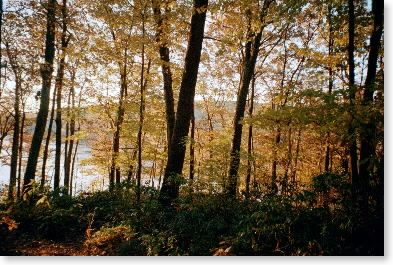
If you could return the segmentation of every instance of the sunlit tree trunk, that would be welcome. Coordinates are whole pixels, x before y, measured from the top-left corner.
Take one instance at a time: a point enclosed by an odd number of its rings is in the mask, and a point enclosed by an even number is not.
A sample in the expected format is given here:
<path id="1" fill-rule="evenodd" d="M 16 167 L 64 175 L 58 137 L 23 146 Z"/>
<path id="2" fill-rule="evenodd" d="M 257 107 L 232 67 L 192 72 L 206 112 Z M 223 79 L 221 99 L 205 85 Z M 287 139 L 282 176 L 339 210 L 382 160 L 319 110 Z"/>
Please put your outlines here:
<path id="1" fill-rule="evenodd" d="M 60 184 L 60 168 L 61 152 L 62 130 L 62 109 L 61 105 L 62 95 L 63 81 L 64 77 L 66 50 L 70 39 L 66 37 L 67 33 L 67 1 L 63 0 L 61 8 L 62 20 L 61 47 L 60 61 L 59 63 L 57 75 L 55 84 L 57 91 L 57 96 L 56 103 L 57 101 L 56 118 L 56 140 L 55 161 L 54 184 L 54 188 L 55 192 L 59 190 Z M 68 184 L 65 174 L 64 182 Z"/>
<path id="2" fill-rule="evenodd" d="M 188 135 L 192 112 L 192 107 L 194 103 L 195 89 L 197 78 L 200 59 L 201 55 L 208 0 L 194 0 L 193 13 L 191 20 L 191 25 L 189 38 L 181 84 L 174 128 L 168 151 L 169 153 L 162 186 L 160 194 L 160 201 L 165 204 L 169 203 L 174 199 L 178 197 L 180 183 L 178 179 L 181 176 L 184 163 L 185 151 L 184 138 Z"/>
<path id="3" fill-rule="evenodd" d="M 50 141 L 52 132 L 53 123 L 54 117 L 54 113 L 56 102 L 56 94 L 57 92 L 56 85 L 53 92 L 52 103 L 52 105 L 50 115 L 49 125 L 48 127 L 47 136 L 44 149 L 42 165 L 41 172 L 41 178 L 40 187 L 43 188 L 45 184 L 46 178 L 46 165 L 48 157 Z"/>
<path id="4" fill-rule="evenodd" d="M 19 162 L 18 170 L 17 187 L 17 199 L 19 199 L 21 198 L 20 193 L 21 195 L 21 188 L 22 168 L 22 163 L 23 149 L 23 145 L 24 131 L 26 115 L 25 108 L 25 103 L 22 103 L 22 119 L 20 131 L 19 146 L 19 158 L 18 156 Z"/>
<path id="5" fill-rule="evenodd" d="M 296 185 L 296 175 L 298 167 L 298 161 L 300 152 L 301 136 L 301 129 L 298 130 L 298 131 L 296 143 L 296 148 L 294 160 L 294 165 L 292 171 L 291 169 L 292 177 L 292 183 L 295 187 Z"/>
<path id="6" fill-rule="evenodd" d="M 74 143 L 75 127 L 75 87 L 74 89 L 75 83 L 75 69 L 74 69 L 71 75 L 71 85 L 70 89 L 71 101 L 71 110 L 69 114 L 70 119 L 69 126 L 69 141 L 68 139 L 69 144 L 67 154 L 65 154 L 65 160 L 64 181 L 64 190 L 67 195 L 70 187 L 71 187 L 70 184 L 71 168 Z"/>
<path id="7" fill-rule="evenodd" d="M 191 126 L 190 149 L 190 156 L 189 173 L 189 177 L 192 182 L 194 180 L 195 156 L 195 113 L 194 104 L 193 106 L 193 110 L 191 118 Z"/>

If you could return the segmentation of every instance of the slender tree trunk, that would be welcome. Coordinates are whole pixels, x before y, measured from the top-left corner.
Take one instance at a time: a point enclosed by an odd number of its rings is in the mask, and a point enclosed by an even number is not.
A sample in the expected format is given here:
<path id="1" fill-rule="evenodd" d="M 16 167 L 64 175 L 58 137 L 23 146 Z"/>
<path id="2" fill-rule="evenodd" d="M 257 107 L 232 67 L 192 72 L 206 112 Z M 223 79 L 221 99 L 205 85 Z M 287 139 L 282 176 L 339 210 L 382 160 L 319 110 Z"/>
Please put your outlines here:
<path id="1" fill-rule="evenodd" d="M 69 140 L 70 132 L 70 120 L 71 106 L 70 108 L 71 102 L 71 88 L 68 94 L 67 104 L 66 113 L 66 119 L 64 147 L 64 160 L 63 162 L 64 176 L 68 175 L 68 171 L 67 173 L 68 167 L 68 153 L 70 152 L 69 147 L 70 138 Z"/>
<path id="2" fill-rule="evenodd" d="M 349 149 L 351 164 L 351 174 L 352 178 L 353 194 L 357 193 L 359 189 L 358 161 L 357 147 L 356 138 L 356 132 L 354 124 L 354 115 L 356 100 L 355 74 L 354 52 L 355 50 L 355 19 L 354 4 L 354 0 L 348 0 L 348 11 L 349 9 L 348 20 L 349 25 L 348 34 L 348 54 L 349 76 L 349 94 L 351 122 L 348 130 L 349 138 Z"/>
<path id="3" fill-rule="evenodd" d="M 142 59 L 142 65 L 140 79 L 140 98 L 139 121 L 139 128 L 137 137 L 138 155 L 138 164 L 136 177 L 137 183 L 137 201 L 139 204 L 141 193 L 141 184 L 142 166 L 143 168 L 142 159 L 142 149 L 143 140 L 142 138 L 144 121 L 145 105 L 145 93 L 151 64 L 151 60 L 149 59 L 146 72 L 146 77 L 145 74 L 145 46 L 143 42 L 142 47 L 141 55 Z M 144 11 L 142 21 L 142 33 L 143 39 L 145 36 L 145 9 Z"/>
<path id="4" fill-rule="evenodd" d="M 10 178 L 8 196 L 8 200 L 13 201 L 14 200 L 16 184 L 17 177 L 18 159 L 19 146 L 20 128 L 20 106 L 21 81 L 15 71 L 16 77 L 15 93 L 14 112 L 14 124 L 13 135 L 12 148 L 11 161 Z"/>
<path id="5" fill-rule="evenodd" d="M 381 0 L 374 0 L 372 9 L 374 18 L 374 27 L 370 39 L 370 48 L 369 53 L 367 74 L 365 82 L 362 104 L 364 108 L 371 112 L 369 119 L 362 126 L 360 133 L 360 137 L 361 141 L 360 146 L 360 155 L 359 174 L 361 207 L 362 211 L 367 215 L 368 211 L 369 182 L 373 172 L 375 155 L 375 144 L 376 146 L 375 136 L 376 126 L 375 121 L 375 117 L 372 112 L 371 108 L 374 100 L 373 98 L 375 89 L 375 82 L 378 58 L 381 46 L 381 42 L 380 42 L 383 32 L 383 22 L 384 2 Z"/>
<path id="6" fill-rule="evenodd" d="M 120 89 L 119 104 L 117 114 L 116 123 L 116 127 L 115 132 L 113 138 L 113 144 L 112 163 L 110 173 L 110 187 L 112 191 L 115 181 L 118 186 L 121 181 L 121 173 L 120 168 L 118 165 L 118 158 L 120 150 L 120 138 L 121 130 L 124 119 L 124 103 L 125 97 L 127 90 L 127 47 L 124 51 L 124 61 L 122 67 L 120 64 L 120 81 L 121 79 Z"/>
<path id="7" fill-rule="evenodd" d="M 194 0 L 194 11 L 191 20 L 191 26 L 187 50 L 185 60 L 184 70 L 180 87 L 179 100 L 176 115 L 175 124 L 168 152 L 168 159 L 160 195 L 160 201 L 164 204 L 168 204 L 174 199 L 178 197 L 179 188 L 180 184 L 178 179 L 182 172 L 184 163 L 185 153 L 184 137 L 188 135 L 192 112 L 192 107 L 194 103 L 195 89 L 197 78 L 200 59 L 201 55 L 208 0 Z"/>
<path id="8" fill-rule="evenodd" d="M 190 147 L 190 156 L 189 173 L 189 177 L 192 182 L 194 180 L 194 176 L 195 158 L 195 117 L 195 113 L 194 104 L 191 118 L 191 128 Z"/>
<path id="9" fill-rule="evenodd" d="M 329 59 L 333 54 L 334 38 L 333 34 L 332 13 L 332 8 L 330 2 L 328 5 L 328 14 L 329 34 L 328 45 L 328 49 Z M 330 147 L 330 131 L 327 132 L 326 142 L 325 163 L 325 172 L 329 172 L 330 170 L 330 159 L 331 161 L 330 152 L 331 152 Z M 329 75 L 328 88 L 328 93 L 329 97 L 328 102 L 329 104 L 332 103 L 331 96 L 332 96 L 333 84 L 333 69 L 331 65 L 329 65 L 328 68 Z"/>
<path id="10" fill-rule="evenodd" d="M 79 138 L 76 142 L 75 150 L 73 154 L 71 169 L 70 176 L 70 190 L 69 195 L 72 196 L 73 194 L 73 189 L 74 175 L 75 163 L 78 149 L 79 143 Z"/>
<path id="11" fill-rule="evenodd" d="M 22 104 L 22 119 L 20 131 L 19 146 L 19 166 L 18 171 L 17 190 L 17 199 L 20 199 L 21 189 L 21 184 L 22 166 L 23 146 L 24 129 L 25 125 L 25 120 L 26 116 L 25 111 L 25 106 L 23 102 Z"/>
<path id="12" fill-rule="evenodd" d="M 245 108 L 251 80 L 254 73 L 256 61 L 259 53 L 259 48 L 261 44 L 262 32 L 264 28 L 264 20 L 271 1 L 264 1 L 260 18 L 262 24 L 260 29 L 256 34 L 252 33 L 251 24 L 251 11 L 247 9 L 247 14 L 249 21 L 247 36 L 247 41 L 245 47 L 245 56 L 243 64 L 243 72 L 241 78 L 240 90 L 238 95 L 234 120 L 233 124 L 234 128 L 230 157 L 231 157 L 228 176 L 229 178 L 226 188 L 226 193 L 235 198 L 237 191 L 237 185 L 238 171 L 240 163 L 240 151 L 242 136 L 242 131 L 243 127 L 242 120 L 244 117 Z"/>
<path id="13" fill-rule="evenodd" d="M 287 154 L 285 170 L 283 180 L 283 192 L 286 193 L 288 188 L 289 180 L 289 170 L 292 163 L 292 127 L 289 127 L 288 134 L 288 152 Z"/>
<path id="14" fill-rule="evenodd" d="M 174 100 L 172 84 L 172 74 L 170 64 L 170 51 L 168 47 L 168 43 L 166 35 L 169 33 L 164 31 L 169 29 L 166 28 L 167 22 L 167 17 L 169 10 L 166 6 L 164 16 L 161 13 L 160 1 L 156 0 L 152 0 L 152 4 L 154 16 L 156 24 L 156 41 L 159 46 L 159 53 L 161 61 L 161 66 L 162 70 L 164 95 L 166 110 L 167 134 L 167 143 L 169 147 L 175 122 Z M 166 5 L 168 3 L 165 1 Z"/>
<path id="15" fill-rule="evenodd" d="M 291 170 L 292 176 L 292 182 L 295 187 L 296 183 L 296 177 L 298 162 L 300 150 L 301 136 L 301 129 L 299 129 L 297 137 L 296 149 L 295 153 L 294 164 L 293 170 Z"/>
<path id="16" fill-rule="evenodd" d="M 68 194 L 69 188 L 72 187 L 70 184 L 72 157 L 74 144 L 75 126 L 75 91 L 74 87 L 75 75 L 75 69 L 71 77 L 71 85 L 70 89 L 71 99 L 71 110 L 69 115 L 70 117 L 70 125 L 69 130 L 70 132 L 69 137 L 70 137 L 69 141 L 69 145 L 67 153 L 65 156 L 66 161 L 64 175 L 64 189 L 66 194 Z"/>
<path id="17" fill-rule="evenodd" d="M 247 172 L 245 184 L 245 189 L 246 197 L 249 197 L 250 189 L 250 185 L 252 168 L 252 164 L 253 156 L 252 158 L 253 144 L 253 126 L 254 125 L 250 124 L 248 129 L 248 141 L 247 152 L 248 156 L 247 165 Z M 255 78 L 255 74 L 252 79 L 251 88 L 251 92 L 249 110 L 249 118 L 251 118 L 252 120 L 253 114 L 254 104 L 255 86 L 256 76 Z"/>
<path id="18" fill-rule="evenodd" d="M 48 127 L 47 136 L 44 149 L 43 159 L 41 173 L 41 180 L 40 187 L 43 188 L 45 184 L 46 178 L 46 165 L 48 157 L 50 141 L 51 136 L 52 132 L 53 123 L 54 117 L 54 112 L 56 101 L 56 94 L 57 92 L 56 85 L 53 92 L 52 105 L 50 115 L 49 125 Z"/>
<path id="19" fill-rule="evenodd" d="M 273 193 L 277 193 L 278 191 L 277 180 L 277 176 L 278 156 L 278 147 L 280 143 L 281 139 L 281 128 L 279 124 L 274 138 L 273 145 L 273 152 L 272 171 L 272 179 L 271 188 Z"/>
<path id="20" fill-rule="evenodd" d="M 134 174 L 134 162 L 136 158 L 137 154 L 137 150 L 134 150 L 131 157 L 128 170 L 127 171 L 127 182 L 131 182 L 133 174 Z"/>
<path id="21" fill-rule="evenodd" d="M 62 18 L 62 23 L 61 46 L 61 55 L 55 84 L 57 91 L 57 96 L 56 103 L 57 101 L 56 120 L 56 142 L 55 163 L 54 184 L 54 188 L 55 192 L 59 190 L 60 182 L 60 170 L 61 152 L 62 130 L 62 109 L 61 104 L 63 83 L 64 75 L 66 51 L 68 44 L 68 40 L 66 39 L 67 29 L 67 1 L 63 0 L 63 4 L 61 8 Z M 64 182 L 68 183 L 67 175 L 65 174 Z"/>
<path id="22" fill-rule="evenodd" d="M 20 126 L 20 109 L 21 89 L 21 85 L 22 80 L 20 71 L 19 66 L 15 60 L 15 55 L 12 54 L 10 50 L 9 43 L 5 43 L 5 44 L 9 61 L 15 78 L 15 88 L 14 113 L 13 134 L 11 160 L 10 171 L 10 175 L 8 195 L 8 200 L 13 201 L 15 196 L 15 191 L 17 178 L 18 158 Z"/>

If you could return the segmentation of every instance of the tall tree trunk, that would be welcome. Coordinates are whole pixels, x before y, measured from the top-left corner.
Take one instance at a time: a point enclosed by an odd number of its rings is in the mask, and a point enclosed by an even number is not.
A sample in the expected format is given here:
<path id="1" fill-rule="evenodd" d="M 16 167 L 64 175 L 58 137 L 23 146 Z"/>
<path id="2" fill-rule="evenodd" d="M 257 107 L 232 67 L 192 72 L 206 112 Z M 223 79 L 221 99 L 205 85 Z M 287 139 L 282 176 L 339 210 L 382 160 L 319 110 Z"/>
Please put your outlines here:
<path id="1" fill-rule="evenodd" d="M 195 156 L 195 113 L 194 104 L 191 118 L 191 128 L 190 147 L 190 156 L 189 173 L 189 177 L 192 182 L 194 180 Z"/>
<path id="2" fill-rule="evenodd" d="M 18 156 L 19 162 L 18 172 L 17 187 L 17 199 L 20 199 L 21 189 L 21 183 L 22 167 L 22 163 L 23 147 L 23 143 L 24 131 L 26 115 L 25 110 L 25 105 L 26 104 L 22 103 L 22 119 L 20 131 L 19 146 L 19 158 Z"/>
<path id="3" fill-rule="evenodd" d="M 292 162 L 292 127 L 289 127 L 288 134 L 288 151 L 286 161 L 287 159 L 286 163 L 283 180 L 282 186 L 283 188 L 283 193 L 285 193 L 288 191 L 289 177 L 289 170 L 291 166 Z"/>
<path id="4" fill-rule="evenodd" d="M 3 0 L 0 0 L 0 99 L 3 91 L 2 84 L 2 51 L 2 47 L 1 43 L 3 43 L 2 35 L 3 17 Z M 0 156 L 1 154 L 1 147 L 0 149 Z"/>
<path id="5" fill-rule="evenodd" d="M 353 194 L 355 194 L 359 189 L 358 161 L 357 149 L 356 132 L 354 122 L 354 116 L 356 100 L 355 74 L 354 52 L 355 50 L 355 19 L 354 4 L 354 0 L 348 0 L 348 22 L 349 26 L 348 33 L 348 54 L 349 76 L 349 96 L 350 110 L 351 120 L 348 131 L 349 137 L 349 149 L 351 164 L 351 174 L 352 178 Z"/>
<path id="6" fill-rule="evenodd" d="M 14 201 L 16 182 L 17 178 L 18 158 L 19 147 L 20 127 L 20 103 L 21 83 L 21 79 L 17 76 L 17 72 L 15 72 L 16 76 L 15 92 L 14 113 L 14 125 L 13 134 L 12 147 L 10 177 L 8 196 L 9 201 Z"/>
<path id="7" fill-rule="evenodd" d="M 24 184 L 23 195 L 30 189 L 29 186 L 30 182 L 35 179 L 35 175 L 40 149 L 45 131 L 49 108 L 50 95 L 49 97 L 53 68 L 53 64 L 55 52 L 55 36 L 56 6 L 57 4 L 56 0 L 48 0 L 47 13 L 47 28 L 46 33 L 45 56 L 45 63 L 41 65 L 42 85 L 40 103 L 40 108 L 37 117 L 28 159 L 24 179 Z"/>
<path id="8" fill-rule="evenodd" d="M 73 192 L 74 175 L 75 163 L 78 149 L 79 143 L 79 138 L 76 142 L 75 150 L 74 151 L 73 155 L 71 168 L 70 175 L 70 188 L 69 195 L 72 196 L 73 194 L 72 190 Z M 79 129 L 78 130 L 79 132 Z"/>
<path id="9" fill-rule="evenodd" d="M 43 188 L 45 184 L 46 178 L 46 165 L 48 157 L 50 141 L 51 136 L 52 132 L 53 123 L 54 117 L 54 112 L 56 101 L 56 94 L 57 92 L 56 85 L 53 92 L 52 105 L 50 115 L 49 125 L 48 127 L 47 136 L 44 149 L 43 159 L 41 173 L 41 180 L 40 187 Z"/>
<path id="10" fill-rule="evenodd" d="M 71 75 L 71 85 L 70 89 L 71 101 L 71 110 L 69 114 L 70 118 L 69 132 L 69 141 L 68 139 L 69 145 L 67 153 L 66 155 L 65 153 L 66 164 L 65 162 L 64 179 L 64 189 L 66 194 L 68 194 L 69 188 L 71 187 L 70 184 L 71 168 L 74 143 L 75 127 L 75 87 L 74 89 L 75 83 L 75 74 L 76 76 L 75 69 L 74 69 Z"/>
<path id="11" fill-rule="evenodd" d="M 192 107 L 194 103 L 195 91 L 196 84 L 204 34 L 204 29 L 208 4 L 208 0 L 194 0 L 193 13 L 191 20 L 191 26 L 187 50 L 185 60 L 185 64 L 180 87 L 179 99 L 178 103 L 174 128 L 168 151 L 168 159 L 164 175 L 163 183 L 160 194 L 160 201 L 165 204 L 169 203 L 174 199 L 178 197 L 179 188 L 180 184 L 178 179 L 182 172 L 184 163 L 185 153 L 184 137 L 188 135 L 192 112 Z"/>
<path id="12" fill-rule="evenodd" d="M 361 207 L 363 212 L 367 215 L 368 209 L 369 183 L 373 171 L 375 155 L 375 147 L 376 143 L 375 138 L 375 129 L 376 131 L 375 117 L 372 112 L 371 108 L 373 103 L 373 97 L 375 89 L 375 82 L 378 58 L 381 46 L 381 42 L 380 42 L 383 32 L 383 22 L 384 2 L 381 0 L 374 0 L 372 3 L 372 10 L 374 18 L 374 27 L 370 39 L 370 48 L 369 53 L 367 74 L 365 82 L 362 104 L 364 108 L 371 112 L 371 113 L 364 125 L 363 123 L 360 132 L 361 145 L 360 143 L 360 153 L 359 174 Z"/>
<path id="13" fill-rule="evenodd" d="M 162 70 L 164 95 L 166 110 L 167 134 L 167 145 L 170 145 L 171 138 L 175 122 L 174 100 L 172 84 L 172 74 L 170 64 L 170 51 L 168 47 L 167 34 L 170 34 L 164 31 L 169 29 L 166 27 L 167 23 L 167 18 L 169 11 L 168 7 L 166 6 L 164 16 L 161 12 L 160 1 L 156 0 L 152 0 L 152 4 L 154 16 L 156 24 L 156 41 L 159 46 L 159 53 L 161 61 L 161 66 Z M 168 1 L 164 1 L 166 5 L 168 5 Z"/>
<path id="14" fill-rule="evenodd" d="M 241 78 L 240 90 L 238 94 L 235 115 L 233 123 L 234 129 L 230 156 L 231 156 L 228 176 L 230 177 L 226 186 L 226 191 L 228 195 L 235 197 L 237 192 L 237 185 L 238 171 L 240 163 L 240 151 L 242 136 L 242 130 L 243 126 L 242 121 L 244 117 L 245 108 L 251 80 L 254 73 L 256 61 L 258 56 L 259 50 L 261 44 L 262 32 L 265 26 L 264 19 L 267 13 L 269 6 L 272 1 L 264 1 L 264 2 L 260 16 L 261 22 L 261 26 L 259 30 L 256 34 L 252 32 L 251 21 L 251 11 L 247 9 L 247 16 L 249 20 L 247 36 L 247 41 L 245 45 L 245 56 L 243 64 L 243 72 Z"/>
<path id="15" fill-rule="evenodd" d="M 142 138 L 144 121 L 145 105 L 145 93 L 149 76 L 150 68 L 151 64 L 151 60 L 149 58 L 145 77 L 145 46 L 143 42 L 142 47 L 141 55 L 142 59 L 142 63 L 140 79 L 140 97 L 139 120 L 139 126 L 137 138 L 138 154 L 138 164 L 136 176 L 137 184 L 137 201 L 139 204 L 141 193 L 141 179 L 143 163 L 142 162 L 142 153 L 143 147 L 142 149 L 143 140 Z M 145 36 L 145 10 L 144 10 L 142 20 L 142 33 L 143 39 Z"/>
<path id="16" fill-rule="evenodd" d="M 248 156 L 247 165 L 247 172 L 245 184 L 245 189 L 246 197 L 249 197 L 252 166 L 253 156 L 252 158 L 253 144 L 253 126 L 254 125 L 250 124 L 248 129 L 248 141 L 247 152 Z M 249 118 L 252 119 L 253 115 L 254 104 L 255 88 L 255 83 L 256 79 L 255 74 L 252 79 L 251 88 L 251 92 L 249 110 Z"/>
<path id="17" fill-rule="evenodd" d="M 272 170 L 271 189 L 273 193 L 277 193 L 278 191 L 277 180 L 277 176 L 278 156 L 278 147 L 280 143 L 281 139 L 281 127 L 279 124 L 273 141 L 273 153 Z"/>
<path id="18" fill-rule="evenodd" d="M 60 183 L 60 165 L 61 157 L 62 125 L 62 111 L 61 102 L 64 74 L 66 51 L 68 44 L 69 39 L 66 39 L 67 29 L 67 1 L 63 0 L 63 3 L 61 7 L 62 19 L 61 49 L 61 55 L 55 84 L 57 91 L 57 96 L 56 103 L 57 101 L 56 120 L 56 142 L 55 161 L 54 184 L 54 190 L 58 191 Z M 66 183 L 67 180 L 65 175 L 64 182 Z"/>
<path id="19" fill-rule="evenodd" d="M 115 128 L 115 132 L 113 138 L 113 145 L 112 162 L 110 172 L 110 189 L 113 190 L 114 184 L 119 185 L 121 181 L 121 173 L 120 168 L 118 165 L 118 158 L 120 150 L 120 137 L 121 129 L 124 119 L 124 103 L 125 97 L 127 93 L 127 48 L 124 49 L 124 63 L 119 65 L 120 71 L 120 88 L 119 105 L 118 107 Z"/>
<path id="20" fill-rule="evenodd" d="M 332 7 L 330 3 L 328 5 L 328 20 L 329 28 L 328 47 L 328 51 L 329 59 L 333 54 L 334 38 L 333 33 L 334 33 L 333 29 L 332 18 Z M 325 163 L 325 172 L 329 172 L 330 164 L 331 157 L 330 156 L 331 151 L 330 148 L 330 131 L 327 132 L 326 142 Z M 328 70 L 329 75 L 328 86 L 328 96 L 329 94 L 328 103 L 332 103 L 331 96 L 332 96 L 333 84 L 333 68 L 329 63 Z"/>
<path id="21" fill-rule="evenodd" d="M 14 113 L 13 134 L 11 160 L 10 171 L 10 175 L 8 195 L 8 200 L 12 201 L 14 200 L 17 177 L 18 159 L 20 125 L 20 109 L 21 89 L 21 85 L 22 80 L 20 71 L 19 66 L 15 60 L 16 55 L 12 54 L 11 49 L 10 51 L 9 42 L 5 43 L 5 44 L 9 61 L 15 78 L 15 88 Z"/>
<path id="22" fill-rule="evenodd" d="M 291 169 L 292 177 L 292 183 L 295 187 L 296 185 L 296 177 L 298 162 L 300 150 L 301 136 L 301 129 L 299 129 L 297 137 L 296 149 L 295 153 L 294 164 L 292 171 Z"/>
<path id="23" fill-rule="evenodd" d="M 68 175 L 67 169 L 68 171 L 68 160 L 69 146 L 70 138 L 69 140 L 70 132 L 70 125 L 71 101 L 71 88 L 68 94 L 67 104 L 66 111 L 66 119 L 64 147 L 64 159 L 63 163 L 64 175 Z"/>

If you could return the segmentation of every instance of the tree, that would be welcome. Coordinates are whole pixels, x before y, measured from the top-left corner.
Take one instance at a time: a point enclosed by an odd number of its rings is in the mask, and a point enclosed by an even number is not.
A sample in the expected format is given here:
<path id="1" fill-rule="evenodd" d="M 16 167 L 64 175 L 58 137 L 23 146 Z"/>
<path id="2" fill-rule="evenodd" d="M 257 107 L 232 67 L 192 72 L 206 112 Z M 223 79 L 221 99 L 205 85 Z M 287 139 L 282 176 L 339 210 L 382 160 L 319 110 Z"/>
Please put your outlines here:
<path id="1" fill-rule="evenodd" d="M 375 120 L 375 115 L 371 113 L 370 117 L 366 118 L 365 123 L 363 123 L 360 132 L 360 154 L 359 173 L 361 208 L 364 213 L 367 214 L 368 210 L 369 183 L 374 167 L 373 161 L 375 157 L 375 148 L 376 144 L 375 139 L 375 131 L 376 127 Z M 367 74 L 364 87 L 362 102 L 362 106 L 365 107 L 365 111 L 370 110 L 374 101 L 375 84 L 379 54 L 381 46 L 381 42 L 380 42 L 383 32 L 383 19 L 384 5 L 382 0 L 375 0 L 372 2 L 373 26 L 373 30 L 370 37 L 370 44 L 368 61 Z"/>
<path id="2" fill-rule="evenodd" d="M 163 78 L 163 85 L 165 104 L 166 113 L 167 129 L 167 143 L 169 147 L 175 122 L 174 101 L 172 83 L 172 73 L 170 63 L 170 51 L 168 45 L 168 40 L 169 34 L 167 26 L 168 22 L 168 17 L 169 9 L 168 5 L 170 1 L 164 1 L 164 14 L 162 14 L 161 9 L 160 3 L 156 0 L 152 0 L 152 6 L 155 20 L 156 24 L 156 41 L 159 46 L 159 53 L 161 61 L 162 74 Z"/>
<path id="3" fill-rule="evenodd" d="M 193 11 L 191 19 L 191 25 L 189 38 L 181 84 L 180 86 L 179 99 L 176 114 L 175 124 L 168 152 L 168 159 L 165 171 L 162 188 L 160 194 L 160 201 L 165 204 L 178 197 L 180 183 L 178 178 L 182 173 L 186 148 L 185 149 L 184 139 L 187 135 L 189 131 L 189 127 L 193 110 L 192 108 L 194 100 L 198 71 L 202 48 L 207 7 L 208 7 L 208 0 L 194 0 Z"/>
<path id="4" fill-rule="evenodd" d="M 56 4 L 57 4 L 56 0 L 48 0 L 47 13 L 47 27 L 46 34 L 44 63 L 41 66 L 42 85 L 40 103 L 40 108 L 36 120 L 36 125 L 34 131 L 32 142 L 30 148 L 28 160 L 24 177 L 24 186 L 23 191 L 24 195 L 29 189 L 29 185 L 32 180 L 34 180 L 38 159 L 39 153 L 45 130 L 47 118 L 49 110 L 49 96 L 52 77 L 53 69 L 53 64 L 55 53 L 55 40 Z"/>
<path id="5" fill-rule="evenodd" d="M 57 92 L 56 99 L 56 145 L 55 162 L 54 185 L 54 190 L 57 191 L 60 186 L 60 165 L 61 153 L 62 131 L 62 108 L 61 104 L 63 83 L 65 66 L 66 52 L 67 47 L 70 40 L 70 36 L 67 37 L 67 1 L 63 0 L 61 8 L 62 20 L 61 45 L 60 52 L 61 50 L 60 57 L 55 84 L 55 88 Z M 67 191 L 69 180 L 69 174 L 65 174 L 64 185 Z"/>
<path id="6" fill-rule="evenodd" d="M 14 112 L 14 118 L 13 135 L 12 146 L 11 165 L 8 198 L 12 202 L 14 199 L 17 176 L 18 159 L 19 149 L 19 144 L 20 122 L 20 97 L 22 84 L 21 73 L 21 67 L 17 64 L 15 56 L 18 54 L 11 54 L 9 43 L 6 43 L 6 47 L 8 56 L 11 66 L 13 72 L 15 77 L 15 89 Z"/>
<path id="7" fill-rule="evenodd" d="M 254 73 L 256 63 L 260 48 L 263 29 L 266 25 L 265 20 L 269 7 L 272 2 L 273 1 L 267 0 L 263 2 L 259 16 L 260 22 L 260 26 L 257 32 L 253 32 L 252 25 L 251 10 L 249 9 L 245 12 L 248 19 L 247 37 L 246 40 L 242 73 L 240 88 L 238 95 L 235 115 L 233 123 L 234 129 L 232 141 L 231 158 L 228 175 L 229 179 L 226 191 L 230 196 L 236 196 L 238 171 L 240 162 L 240 149 L 242 137 L 242 130 L 243 126 L 242 121 L 244 115 L 247 97 L 251 80 Z"/>
<path id="8" fill-rule="evenodd" d="M 359 188 L 358 163 L 357 145 L 356 136 L 356 132 L 354 124 L 354 109 L 356 102 L 355 70 L 354 54 L 355 48 L 355 21 L 354 0 L 348 0 L 348 55 L 349 77 L 349 94 L 350 110 L 351 120 L 348 131 L 349 137 L 349 148 L 351 163 L 351 172 L 352 178 L 353 192 L 356 193 Z"/>

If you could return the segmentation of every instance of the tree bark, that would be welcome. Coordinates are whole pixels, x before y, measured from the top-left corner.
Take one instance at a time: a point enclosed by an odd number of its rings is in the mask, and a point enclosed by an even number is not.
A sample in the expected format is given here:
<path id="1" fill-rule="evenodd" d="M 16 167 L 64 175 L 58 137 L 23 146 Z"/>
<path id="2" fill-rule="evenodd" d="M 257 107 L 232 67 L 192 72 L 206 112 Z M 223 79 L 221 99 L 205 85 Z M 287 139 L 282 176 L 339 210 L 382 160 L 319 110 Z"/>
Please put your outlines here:
<path id="1" fill-rule="evenodd" d="M 44 149 L 43 159 L 41 173 L 41 178 L 40 187 L 43 188 L 45 184 L 46 178 L 46 165 L 48 157 L 49 148 L 52 131 L 54 116 L 54 111 L 56 103 L 56 92 L 57 94 L 56 85 L 53 92 L 52 105 L 50 115 L 49 125 L 48 127 L 47 136 Z"/>
<path id="2" fill-rule="evenodd" d="M 22 119 L 20 131 L 19 146 L 19 158 L 18 156 L 19 162 L 18 170 L 17 187 L 17 199 L 19 200 L 21 196 L 20 197 L 21 191 L 21 183 L 22 167 L 22 163 L 23 147 L 23 143 L 24 131 L 26 114 L 25 111 L 25 106 L 23 102 L 22 104 Z"/>
<path id="3" fill-rule="evenodd" d="M 192 182 L 194 179 L 195 158 L 195 113 L 194 104 L 191 118 L 191 128 L 190 147 L 190 156 L 189 173 L 189 177 Z"/>
<path id="4" fill-rule="evenodd" d="M 246 197 L 249 197 L 250 190 L 250 186 L 252 167 L 252 163 L 253 157 L 252 159 L 253 143 L 253 125 L 251 124 L 249 125 L 248 136 L 248 143 L 247 152 L 248 156 L 247 165 L 247 172 L 245 184 L 245 189 Z M 255 74 L 252 79 L 251 88 L 250 102 L 249 109 L 249 118 L 251 118 L 252 120 L 253 114 L 254 105 L 255 87 L 255 83 L 256 79 Z"/>
<path id="5" fill-rule="evenodd" d="M 184 138 L 188 135 L 195 94 L 195 88 L 197 80 L 198 71 L 202 48 L 207 7 L 208 7 L 208 0 L 194 0 L 194 8 L 191 20 L 191 26 L 187 50 L 185 60 L 184 70 L 180 87 L 179 100 L 176 115 L 175 124 L 168 152 L 168 159 L 164 175 L 163 183 L 160 194 L 160 201 L 164 204 L 168 204 L 174 199 L 178 197 L 180 184 L 178 179 L 182 172 L 185 155 L 185 151 Z"/>

